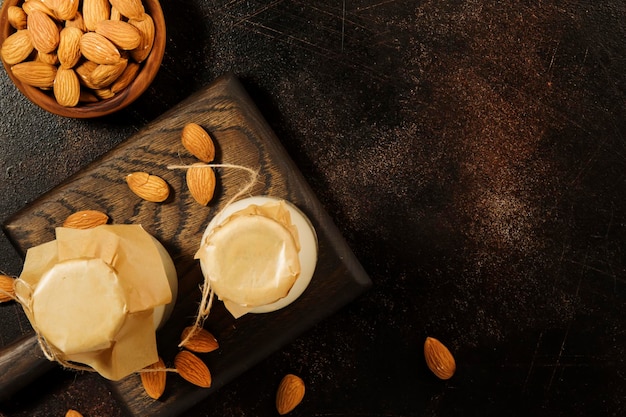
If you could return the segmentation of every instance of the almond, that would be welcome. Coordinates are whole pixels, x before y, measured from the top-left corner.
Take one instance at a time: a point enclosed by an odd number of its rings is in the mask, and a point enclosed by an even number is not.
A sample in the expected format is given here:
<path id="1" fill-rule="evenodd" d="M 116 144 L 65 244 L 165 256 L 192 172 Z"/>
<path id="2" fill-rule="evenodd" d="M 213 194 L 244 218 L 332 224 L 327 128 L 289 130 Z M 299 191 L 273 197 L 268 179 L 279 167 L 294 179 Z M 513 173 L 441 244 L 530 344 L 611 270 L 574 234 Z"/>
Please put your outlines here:
<path id="1" fill-rule="evenodd" d="M 62 67 L 67 68 L 73 68 L 79 61 L 81 57 L 80 43 L 83 33 L 84 32 L 77 27 L 64 27 L 60 33 L 60 40 L 57 52 L 59 61 Z"/>
<path id="2" fill-rule="evenodd" d="M 169 186 L 163 179 L 155 175 L 151 175 L 145 172 L 135 172 L 128 175 L 126 178 L 127 183 L 130 189 L 138 196 L 148 201 L 155 202 L 161 202 L 166 200 L 169 195 Z"/>
<path id="3" fill-rule="evenodd" d="M 188 351 L 181 351 L 176 356 L 174 360 L 174 365 L 181 377 L 191 383 L 200 387 L 209 388 L 212 383 L 212 378 L 209 370 L 205 363 L 202 360 L 192 353 Z"/>
<path id="4" fill-rule="evenodd" d="M 79 412 L 73 409 L 70 409 L 66 412 L 65 417 L 83 417 L 83 415 Z"/>
<path id="5" fill-rule="evenodd" d="M 122 16 L 120 12 L 115 7 L 111 7 L 110 16 L 109 20 L 122 20 Z"/>
<path id="6" fill-rule="evenodd" d="M 57 16 L 62 20 L 70 20 L 75 18 L 78 11 L 78 6 L 80 6 L 80 0 L 59 0 L 59 4 L 54 11 Z"/>
<path id="7" fill-rule="evenodd" d="M 99 99 L 104 100 L 104 99 L 108 99 L 113 97 L 116 95 L 110 90 L 111 89 L 106 87 L 104 88 L 97 88 L 93 90 L 94 95 Z"/>
<path id="8" fill-rule="evenodd" d="M 113 43 L 103 36 L 94 32 L 87 32 L 82 35 L 80 42 L 80 49 L 83 56 L 89 60 L 99 64 L 114 64 L 120 61 L 121 57 L 120 53 Z"/>
<path id="9" fill-rule="evenodd" d="M 136 48 L 142 43 L 142 35 L 136 27 L 124 21 L 110 20 L 105 20 L 97 23 L 95 27 L 95 32 L 105 37 L 122 50 L 131 50 Z"/>
<path id="10" fill-rule="evenodd" d="M 208 331 L 202 328 L 197 328 L 190 326 L 184 329 L 181 336 L 181 341 L 184 341 L 193 330 L 193 334 L 189 338 L 182 346 L 191 351 L 199 353 L 207 353 L 218 349 L 219 345 L 215 337 Z"/>
<path id="11" fill-rule="evenodd" d="M 424 353 L 427 366 L 437 377 L 443 380 L 446 380 L 450 378 L 454 375 L 456 368 L 455 360 L 454 358 L 446 346 L 436 339 L 431 337 L 427 337 L 424 346 Z"/>
<path id="12" fill-rule="evenodd" d="M 163 360 L 160 357 L 157 362 L 145 368 L 140 374 L 140 378 L 145 391 L 147 395 L 154 399 L 159 399 L 165 391 L 166 383 L 166 368 Z"/>
<path id="13" fill-rule="evenodd" d="M 113 83 L 110 87 L 111 91 L 115 94 L 121 91 L 127 87 L 133 82 L 136 77 L 138 73 L 140 68 L 140 64 L 133 62 L 128 62 L 128 63 L 124 71 Z"/>
<path id="14" fill-rule="evenodd" d="M 57 71 L 53 87 L 53 91 L 55 99 L 61 106 L 68 107 L 73 107 L 78 104 L 80 96 L 80 82 L 77 75 L 73 69 L 69 68 L 59 68 Z"/>
<path id="15" fill-rule="evenodd" d="M 29 15 L 36 10 L 44 12 L 45 14 L 54 19 L 55 17 L 54 12 L 40 1 L 31 2 L 27 1 L 23 3 L 22 7 L 25 13 Z"/>
<path id="16" fill-rule="evenodd" d="M 292 374 L 288 374 L 284 376 L 279 385 L 276 396 L 276 407 L 279 414 L 282 415 L 286 414 L 293 410 L 296 406 L 300 404 L 305 394 L 305 384 L 301 378 Z"/>
<path id="17" fill-rule="evenodd" d="M 13 300 L 15 295 L 14 284 L 14 278 L 6 275 L 0 275 L 0 302 L 7 302 Z"/>
<path id="18" fill-rule="evenodd" d="M 141 43 L 135 49 L 131 50 L 131 56 L 136 62 L 140 63 L 144 61 L 149 55 L 153 46 L 155 37 L 155 27 L 153 19 L 147 14 L 145 13 L 138 18 L 133 18 L 128 20 L 128 23 L 136 27 L 141 34 Z"/>
<path id="19" fill-rule="evenodd" d="M 80 74 L 86 76 L 87 76 L 98 67 L 99 64 L 96 63 L 88 60 L 85 60 L 80 62 L 80 64 L 76 67 L 76 71 Z"/>
<path id="20" fill-rule="evenodd" d="M 202 127 L 195 123 L 189 123 L 184 126 L 181 136 L 183 146 L 193 155 L 200 160 L 207 163 L 213 161 L 215 154 L 215 146 L 210 136 Z"/>
<path id="21" fill-rule="evenodd" d="M 7 16 L 9 23 L 14 29 L 19 30 L 26 29 L 27 25 L 27 16 L 23 9 L 17 6 L 10 6 L 7 10 Z"/>
<path id="22" fill-rule="evenodd" d="M 78 11 L 80 0 L 54 0 L 51 5 L 50 9 L 51 8 L 59 20 L 64 20 L 62 21 L 73 19 Z"/>
<path id="23" fill-rule="evenodd" d="M 56 52 L 49 53 L 45 53 L 38 51 L 35 59 L 38 61 L 50 64 L 55 66 L 59 64 L 58 56 Z"/>
<path id="24" fill-rule="evenodd" d="M 65 27 L 75 27 L 79 29 L 83 32 L 87 32 L 87 28 L 84 21 L 82 14 L 79 10 L 74 17 L 73 19 L 69 19 L 65 21 Z"/>
<path id="25" fill-rule="evenodd" d="M 98 67 L 98 64 L 88 60 L 82 62 L 74 68 L 79 77 L 81 84 L 91 89 L 96 88 L 90 84 L 90 76 L 93 71 Z"/>
<path id="26" fill-rule="evenodd" d="M 30 31 L 22 29 L 17 31 L 5 39 L 0 50 L 1 57 L 7 64 L 12 65 L 23 61 L 30 55 L 33 50 L 33 44 L 31 38 Z"/>
<path id="27" fill-rule="evenodd" d="M 109 65 L 99 65 L 90 73 L 89 78 L 89 82 L 95 89 L 99 89 L 107 87 L 113 83 L 124 71 L 127 65 L 128 61 L 127 59 L 121 59 L 118 63 Z"/>
<path id="28" fill-rule="evenodd" d="M 46 53 L 53 52 L 58 47 L 59 41 L 59 29 L 56 24 L 49 15 L 39 10 L 34 10 L 27 16 L 27 27 L 30 32 L 33 45 L 39 51 Z"/>
<path id="29" fill-rule="evenodd" d="M 94 210 L 83 210 L 74 213 L 68 216 L 64 222 L 63 227 L 78 229 L 89 229 L 97 226 L 102 225 L 107 223 L 109 219 L 108 215 L 100 211 Z"/>
<path id="30" fill-rule="evenodd" d="M 83 20 L 86 27 L 88 31 L 94 31 L 97 23 L 104 20 L 108 20 L 110 15 L 110 4 L 108 0 L 83 0 L 82 13 Z"/>
<path id="31" fill-rule="evenodd" d="M 187 186 L 193 198 L 200 204 L 206 206 L 213 197 L 216 184 L 216 177 L 213 168 L 202 163 L 196 163 L 187 169 L 186 178 Z"/>
<path id="32" fill-rule="evenodd" d="M 43 88 L 49 88 L 53 87 L 54 81 L 56 76 L 57 68 L 54 66 L 43 62 L 35 61 L 27 61 L 15 65 L 10 68 L 14 76 L 23 83 L 31 86 Z"/>
<path id="33" fill-rule="evenodd" d="M 140 0 L 110 0 L 111 5 L 115 8 L 124 16 L 130 19 L 133 18 L 140 18 L 144 14 L 145 10 L 143 4 Z"/>

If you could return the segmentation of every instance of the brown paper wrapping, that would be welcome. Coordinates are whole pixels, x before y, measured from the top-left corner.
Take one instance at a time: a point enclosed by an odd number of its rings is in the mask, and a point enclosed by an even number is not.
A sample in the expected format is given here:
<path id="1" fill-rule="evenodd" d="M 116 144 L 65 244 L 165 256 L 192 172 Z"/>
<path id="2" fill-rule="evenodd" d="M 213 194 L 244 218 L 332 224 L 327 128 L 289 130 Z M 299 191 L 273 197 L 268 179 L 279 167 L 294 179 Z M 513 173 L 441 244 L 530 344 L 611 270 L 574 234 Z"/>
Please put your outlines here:
<path id="1" fill-rule="evenodd" d="M 108 379 L 118 380 L 157 361 L 154 309 L 162 308 L 173 301 L 172 278 L 173 265 L 169 256 L 164 257 L 162 246 L 139 225 L 104 225 L 88 230 L 56 228 L 56 240 L 31 248 L 27 252 L 23 271 L 16 286 L 16 293 L 33 327 L 39 335 L 45 353 L 63 364 L 77 363 L 87 365 Z"/>
<path id="2" fill-rule="evenodd" d="M 253 204 L 232 214 L 212 229 L 203 241 L 196 255 L 203 265 L 203 271 L 210 281 L 215 293 L 232 315 L 237 318 L 245 314 L 255 307 L 272 303 L 286 296 L 300 274 L 300 262 L 298 256 L 300 245 L 297 227 L 292 224 L 290 215 L 283 200 L 259 205 Z M 242 289 L 242 293 L 249 292 L 250 296 L 228 295 L 220 292 L 221 281 L 237 279 L 232 273 L 247 274 L 249 286 Z M 280 249 L 258 252 L 263 254 L 270 252 L 270 258 L 260 258 L 256 249 L 265 243 L 262 238 L 251 237 L 249 241 L 247 235 L 250 229 L 260 232 L 265 230 L 275 243 L 281 245 Z M 228 241 L 236 250 L 225 247 L 224 241 L 215 238 L 226 229 L 232 237 Z M 243 298 L 255 301 L 244 303 Z M 256 286 L 260 282 L 259 286 L 264 288 L 258 290 Z M 266 293 L 271 295 L 265 298 Z"/>

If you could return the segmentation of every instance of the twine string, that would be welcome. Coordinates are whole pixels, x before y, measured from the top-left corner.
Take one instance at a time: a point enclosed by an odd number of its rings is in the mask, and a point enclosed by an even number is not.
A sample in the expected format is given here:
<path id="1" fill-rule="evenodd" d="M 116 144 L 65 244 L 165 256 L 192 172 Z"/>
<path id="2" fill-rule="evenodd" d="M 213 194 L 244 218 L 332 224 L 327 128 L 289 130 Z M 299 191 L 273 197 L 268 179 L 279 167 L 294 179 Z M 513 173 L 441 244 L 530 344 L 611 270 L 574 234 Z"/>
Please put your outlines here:
<path id="1" fill-rule="evenodd" d="M 46 359 L 59 363 L 64 368 L 76 370 L 94 372 L 92 368 L 86 366 L 82 366 L 63 359 L 63 353 L 47 342 L 46 338 L 41 333 L 37 326 L 31 321 L 40 348 Z M 19 278 L 14 281 L 14 287 L 16 290 L 18 286 L 24 288 L 19 291 L 15 291 L 15 295 L 11 295 L 14 300 L 20 304 L 28 317 L 33 317 L 33 312 L 32 305 L 33 301 L 32 297 L 33 289 L 31 285 Z"/>
<path id="2" fill-rule="evenodd" d="M 234 164 L 195 164 L 193 165 L 171 165 L 166 168 L 171 169 L 178 169 L 201 168 L 205 167 L 210 168 L 219 168 L 238 169 L 246 171 L 250 176 L 249 181 L 230 198 L 214 217 L 219 218 L 222 213 L 233 203 L 239 199 L 243 195 L 249 192 L 252 187 L 256 184 L 258 178 L 259 172 L 248 167 Z M 184 339 L 179 343 L 178 347 L 183 347 L 196 332 L 203 326 L 210 313 L 214 298 L 214 292 L 211 286 L 210 280 L 206 275 L 200 288 L 202 296 L 192 328 Z"/>
<path id="3" fill-rule="evenodd" d="M 0 294 L 8 300 L 17 300 L 16 296 L 13 293 L 5 291 L 6 290 L 0 289 Z"/>
<path id="4" fill-rule="evenodd" d="M 179 371 L 175 368 L 170 368 L 166 367 L 162 368 L 147 368 L 149 367 L 136 371 L 136 373 L 142 374 L 140 373 L 160 372 L 168 372 L 179 373 Z"/>

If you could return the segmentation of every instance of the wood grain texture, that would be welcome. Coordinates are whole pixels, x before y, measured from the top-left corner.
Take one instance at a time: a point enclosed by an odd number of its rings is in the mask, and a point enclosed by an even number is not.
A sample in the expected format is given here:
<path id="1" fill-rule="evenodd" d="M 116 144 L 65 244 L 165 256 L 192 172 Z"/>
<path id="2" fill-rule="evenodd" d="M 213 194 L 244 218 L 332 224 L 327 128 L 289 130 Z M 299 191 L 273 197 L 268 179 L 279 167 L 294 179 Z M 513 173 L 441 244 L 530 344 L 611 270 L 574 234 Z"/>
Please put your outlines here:
<path id="1" fill-rule="evenodd" d="M 71 213 L 80 210 L 93 209 L 108 213 L 113 223 L 138 223 L 164 244 L 174 260 L 179 277 L 179 296 L 171 318 L 158 335 L 160 354 L 169 366 L 177 350 L 178 339 L 183 329 L 190 324 L 200 298 L 198 287 L 202 280 L 200 267 L 193 257 L 199 245 L 201 236 L 209 221 L 250 178 L 245 171 L 222 168 L 217 169 L 218 187 L 213 201 L 206 208 L 195 202 L 186 188 L 184 170 L 167 169 L 171 164 L 188 165 L 197 161 L 181 145 L 180 134 L 186 123 L 194 122 L 204 127 L 213 136 L 217 151 L 216 162 L 242 165 L 259 170 L 259 179 L 249 194 L 274 196 L 290 200 L 308 216 L 316 230 L 319 243 L 319 258 L 311 284 L 300 298 L 284 309 L 271 313 L 246 315 L 236 321 L 217 301 L 205 326 L 219 340 L 220 350 L 202 355 L 213 375 L 213 385 L 208 390 L 194 387 L 175 374 L 168 374 L 166 391 L 159 401 L 152 400 L 143 391 L 139 376 L 134 375 L 111 385 L 132 416 L 175 416 L 187 409 L 352 300 L 372 284 L 369 278 L 299 171 L 236 78 L 229 73 L 192 96 L 104 156 L 14 216 L 5 226 L 7 234 L 21 252 L 25 252 L 29 247 L 54 239 L 54 230 Z M 124 177 L 132 171 L 144 171 L 163 177 L 173 189 L 170 198 L 163 203 L 151 203 L 139 199 L 127 188 Z"/>
<path id="2" fill-rule="evenodd" d="M 39 347 L 38 340 L 35 335 L 26 335 L 0 350 L 0 402 L 10 398 L 13 394 L 39 377 L 56 365 L 54 362 L 50 362 L 45 356 Z"/>

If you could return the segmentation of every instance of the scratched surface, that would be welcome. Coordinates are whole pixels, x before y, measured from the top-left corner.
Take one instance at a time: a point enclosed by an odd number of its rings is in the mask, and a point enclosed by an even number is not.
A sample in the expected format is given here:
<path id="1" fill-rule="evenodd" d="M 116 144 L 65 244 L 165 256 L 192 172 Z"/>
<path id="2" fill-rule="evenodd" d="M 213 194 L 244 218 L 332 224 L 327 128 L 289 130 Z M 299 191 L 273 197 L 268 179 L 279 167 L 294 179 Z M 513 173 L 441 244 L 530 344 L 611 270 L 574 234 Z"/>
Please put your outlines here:
<path id="1" fill-rule="evenodd" d="M 571 416 L 626 415 L 626 198 L 626 25 L 626 3 L 614 0 L 478 1 L 184 1 L 163 3 L 168 29 L 168 43 L 162 71 L 142 99 L 120 114 L 94 121 L 65 120 L 42 112 L 21 98 L 5 76 L 0 77 L 0 216 L 3 220 L 223 72 L 235 71 L 341 230 L 375 284 L 367 294 L 190 410 L 185 416 L 274 416 L 274 389 L 285 372 L 299 373 L 307 383 L 307 395 L 293 416 L 455 416 L 468 415 Z M 107 386 L 94 375 L 54 371 L 31 389 L 0 407 L 0 416 L 59 416 L 72 406 L 87 416 L 123 416 Z M 456 356 L 458 372 L 450 381 L 438 381 L 425 367 L 421 347 L 425 336 L 439 337 Z M 0 310 L 0 345 L 28 331 L 28 323 L 15 305 L 1 305 Z M 22 262 L 3 235 L 0 239 L 0 270 L 18 275 Z"/>

